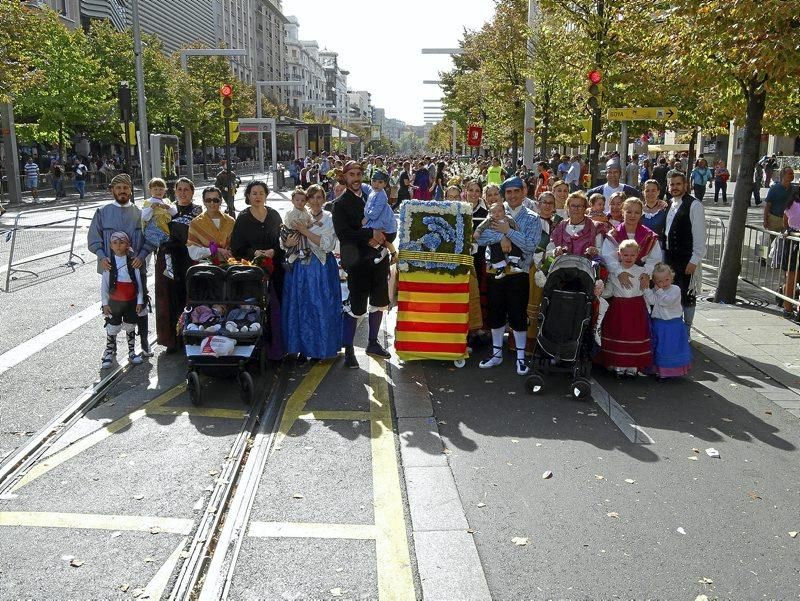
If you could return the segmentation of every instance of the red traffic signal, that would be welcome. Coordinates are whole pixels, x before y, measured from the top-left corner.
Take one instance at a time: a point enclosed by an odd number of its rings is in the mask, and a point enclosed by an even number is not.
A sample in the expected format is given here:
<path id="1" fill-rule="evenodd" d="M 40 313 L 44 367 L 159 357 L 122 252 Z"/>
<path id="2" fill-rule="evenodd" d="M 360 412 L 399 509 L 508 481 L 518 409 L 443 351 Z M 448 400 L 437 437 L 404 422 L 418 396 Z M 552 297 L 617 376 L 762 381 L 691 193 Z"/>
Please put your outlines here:
<path id="1" fill-rule="evenodd" d="M 599 84 L 602 80 L 602 75 L 600 71 L 595 69 L 591 71 L 587 74 L 589 81 L 593 84 Z"/>
<path id="2" fill-rule="evenodd" d="M 233 94 L 233 86 L 230 84 L 225 84 L 221 86 L 220 91 L 220 95 L 225 98 L 232 98 Z"/>

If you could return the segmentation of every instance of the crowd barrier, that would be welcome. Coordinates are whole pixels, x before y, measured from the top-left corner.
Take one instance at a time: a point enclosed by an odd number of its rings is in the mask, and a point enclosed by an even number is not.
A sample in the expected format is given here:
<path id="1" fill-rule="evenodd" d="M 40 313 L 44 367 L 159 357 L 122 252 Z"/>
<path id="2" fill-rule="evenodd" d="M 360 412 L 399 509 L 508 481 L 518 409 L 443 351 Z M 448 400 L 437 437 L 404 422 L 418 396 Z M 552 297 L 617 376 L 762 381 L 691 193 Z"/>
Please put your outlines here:
<path id="1" fill-rule="evenodd" d="M 800 301 L 797 297 L 797 277 L 793 276 L 800 271 L 800 234 L 785 235 L 781 232 L 771 231 L 753 224 L 746 224 L 742 246 L 740 280 L 768 294 L 777 305 L 782 305 L 784 301 L 791 303 L 800 312 Z M 720 270 L 727 232 L 727 227 L 719 217 L 706 217 L 706 256 L 703 262 L 704 277 L 710 285 L 716 286 Z M 789 286 L 795 290 L 786 290 L 787 273 Z"/>
<path id="2" fill-rule="evenodd" d="M 54 268 L 65 267 L 71 268 L 86 261 L 75 252 L 77 232 L 82 226 L 81 221 L 91 217 L 82 216 L 82 212 L 94 211 L 99 204 L 92 205 L 73 206 L 58 210 L 51 208 L 42 208 L 19 211 L 11 225 L 0 230 L 0 269 L 5 271 L 4 292 L 10 292 L 12 281 L 25 277 L 36 279 L 46 272 L 51 272 Z M 67 258 L 65 262 L 52 260 L 63 256 Z"/>

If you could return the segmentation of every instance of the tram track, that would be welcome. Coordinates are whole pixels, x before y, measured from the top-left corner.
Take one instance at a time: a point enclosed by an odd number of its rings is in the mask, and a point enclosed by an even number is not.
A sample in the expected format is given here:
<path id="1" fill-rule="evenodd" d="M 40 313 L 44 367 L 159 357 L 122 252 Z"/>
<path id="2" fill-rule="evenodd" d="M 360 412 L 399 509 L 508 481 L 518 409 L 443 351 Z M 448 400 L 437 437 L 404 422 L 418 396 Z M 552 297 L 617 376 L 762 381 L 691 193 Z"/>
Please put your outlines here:
<path id="1" fill-rule="evenodd" d="M 34 467 L 54 444 L 76 423 L 101 403 L 109 391 L 128 374 L 133 366 L 125 359 L 99 381 L 86 388 L 83 393 L 79 396 L 49 422 L 45 427 L 41 429 L 24 445 L 0 464 L 0 499 L 8 498 L 16 484 Z M 155 338 L 152 338 L 151 345 L 155 343 Z"/>
<path id="2" fill-rule="evenodd" d="M 237 532 L 246 526 L 252 495 L 247 495 L 250 504 L 241 503 L 241 490 L 255 490 L 286 403 L 284 396 L 293 365 L 286 362 L 279 370 L 268 387 L 262 394 L 232 444 L 188 548 L 181 555 L 182 561 L 170 586 L 169 601 L 197 599 L 208 575 L 218 573 L 220 561 L 225 562 L 231 551 L 230 531 L 233 527 Z M 235 559 L 230 565 L 235 565 Z"/>

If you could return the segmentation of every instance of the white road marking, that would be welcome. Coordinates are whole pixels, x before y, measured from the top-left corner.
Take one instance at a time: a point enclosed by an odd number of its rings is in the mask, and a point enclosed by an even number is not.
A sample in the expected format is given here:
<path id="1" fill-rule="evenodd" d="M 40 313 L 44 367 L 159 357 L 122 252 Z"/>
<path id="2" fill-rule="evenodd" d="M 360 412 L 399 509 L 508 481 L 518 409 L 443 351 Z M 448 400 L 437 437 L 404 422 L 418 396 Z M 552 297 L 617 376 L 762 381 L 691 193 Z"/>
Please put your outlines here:
<path id="1" fill-rule="evenodd" d="M 48 346 L 57 340 L 69 334 L 101 314 L 101 304 L 99 301 L 85 309 L 26 341 L 0 355 L 0 375 Z"/>
<path id="2" fill-rule="evenodd" d="M 617 402 L 599 383 L 591 379 L 592 397 L 595 402 L 609 417 L 626 437 L 632 442 L 638 444 L 655 444 L 654 439 L 641 428 L 635 421 Z"/>

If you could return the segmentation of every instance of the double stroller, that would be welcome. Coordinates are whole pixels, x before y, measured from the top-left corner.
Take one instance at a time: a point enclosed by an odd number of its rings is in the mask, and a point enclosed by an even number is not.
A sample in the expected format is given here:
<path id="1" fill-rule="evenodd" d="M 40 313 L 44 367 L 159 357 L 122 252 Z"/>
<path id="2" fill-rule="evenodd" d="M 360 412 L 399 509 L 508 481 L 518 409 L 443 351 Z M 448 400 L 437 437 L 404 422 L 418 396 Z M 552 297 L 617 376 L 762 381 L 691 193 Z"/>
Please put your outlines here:
<path id="1" fill-rule="evenodd" d="M 201 404 L 202 394 L 199 373 L 214 376 L 236 376 L 239 382 L 242 400 L 249 405 L 254 401 L 255 388 L 251 374 L 247 371 L 248 365 L 257 359 L 262 373 L 266 370 L 267 363 L 264 345 L 268 311 L 267 279 L 263 270 L 258 266 L 236 265 L 225 268 L 212 265 L 196 265 L 189 268 L 186 279 L 187 291 L 187 305 L 179 324 L 183 337 L 188 365 L 187 388 L 191 402 L 196 405 Z"/>
<path id="2" fill-rule="evenodd" d="M 595 282 L 595 270 L 590 260 L 584 257 L 573 255 L 561 255 L 552 263 L 546 279 L 539 316 L 537 343 L 531 360 L 532 374 L 525 381 L 526 390 L 532 394 L 539 393 L 545 387 L 543 374 L 552 372 L 569 373 L 571 378 L 571 392 L 576 399 L 583 400 L 590 396 L 591 388 L 589 377 L 591 369 L 591 352 L 593 341 L 592 324 L 592 311 Z"/>

